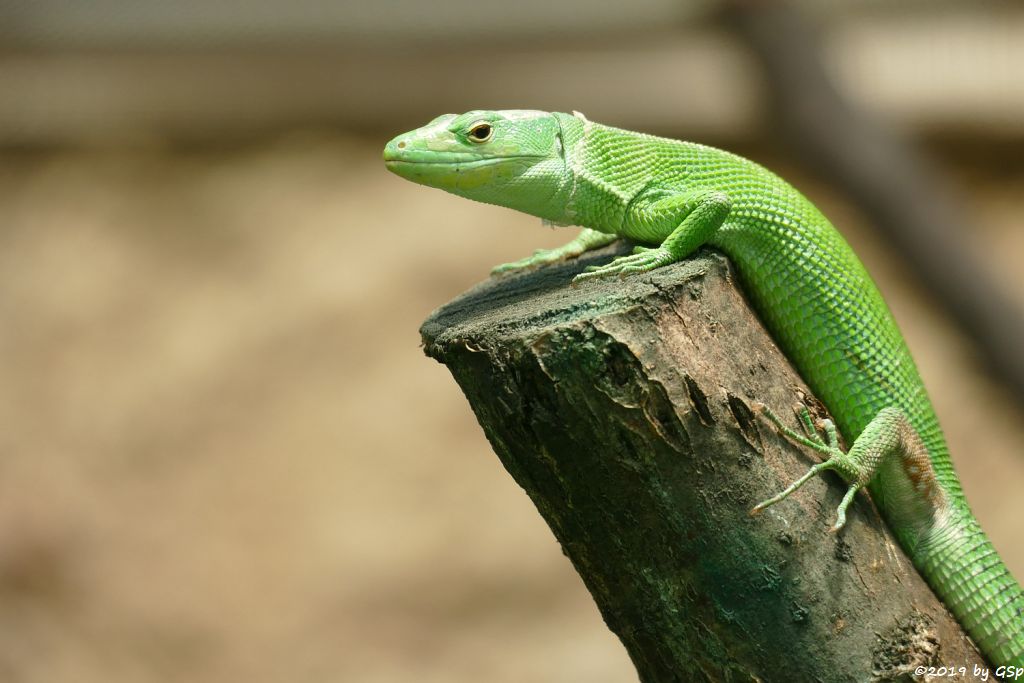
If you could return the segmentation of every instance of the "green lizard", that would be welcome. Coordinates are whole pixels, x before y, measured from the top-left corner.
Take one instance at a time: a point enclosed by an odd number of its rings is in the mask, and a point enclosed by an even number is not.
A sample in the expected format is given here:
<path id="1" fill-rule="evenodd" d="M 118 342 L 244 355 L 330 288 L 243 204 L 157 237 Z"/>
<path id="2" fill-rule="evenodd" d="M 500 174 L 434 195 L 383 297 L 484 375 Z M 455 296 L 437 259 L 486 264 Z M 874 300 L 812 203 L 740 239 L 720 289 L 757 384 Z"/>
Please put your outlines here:
<path id="1" fill-rule="evenodd" d="M 806 436 L 785 427 L 777 416 L 762 407 L 762 411 L 787 437 L 819 452 L 826 458 L 782 493 L 756 506 L 752 513 L 782 500 L 814 475 L 825 470 L 837 471 L 849 485 L 832 530 L 843 527 L 847 508 L 858 490 L 867 487 L 899 541 L 934 589 L 994 665 L 1024 666 L 1024 595 L 971 513 L 950 460 L 943 434 L 912 358 L 885 302 L 856 255 L 820 211 L 788 183 L 754 162 L 711 147 L 626 131 L 590 122 L 583 115 L 519 110 L 448 114 L 388 142 L 383 154 L 388 169 L 405 178 L 468 198 L 519 210 L 555 224 L 584 227 L 577 237 L 563 246 L 497 267 L 495 271 L 516 270 L 570 258 L 623 237 L 647 245 L 604 265 L 589 267 L 573 281 L 640 273 L 684 259 L 702 244 L 724 251 L 736 266 L 743 287 L 772 334 L 838 423 L 823 422 L 823 439 L 805 412 L 799 416 Z M 836 427 L 852 446 L 844 453 L 837 445 Z"/>

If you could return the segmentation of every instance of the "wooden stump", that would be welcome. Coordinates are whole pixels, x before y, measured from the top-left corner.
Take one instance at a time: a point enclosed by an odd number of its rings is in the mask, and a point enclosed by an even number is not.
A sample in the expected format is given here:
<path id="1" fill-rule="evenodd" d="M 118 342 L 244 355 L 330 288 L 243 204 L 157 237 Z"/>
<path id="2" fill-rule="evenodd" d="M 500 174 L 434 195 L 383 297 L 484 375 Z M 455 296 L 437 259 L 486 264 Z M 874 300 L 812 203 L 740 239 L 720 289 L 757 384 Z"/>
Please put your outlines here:
<path id="1" fill-rule="evenodd" d="M 606 623 L 625 645 L 643 681 L 748 680 L 779 681 L 861 681 L 893 678 L 931 664 L 984 665 L 984 660 L 920 577 L 884 525 L 866 494 L 858 495 L 845 530 L 827 534 L 845 489 L 832 474 L 813 480 L 794 496 L 754 518 L 747 514 L 754 504 L 780 491 L 815 462 L 814 455 L 785 441 L 749 407 L 758 399 L 797 424 L 791 408 L 802 399 L 819 415 L 825 414 L 748 306 L 725 257 L 709 252 L 645 275 L 569 286 L 569 280 L 585 266 L 624 252 L 621 245 L 534 272 L 490 279 L 433 313 L 421 329 L 427 354 L 450 368 L 502 463 L 532 499 L 597 602 Z"/>

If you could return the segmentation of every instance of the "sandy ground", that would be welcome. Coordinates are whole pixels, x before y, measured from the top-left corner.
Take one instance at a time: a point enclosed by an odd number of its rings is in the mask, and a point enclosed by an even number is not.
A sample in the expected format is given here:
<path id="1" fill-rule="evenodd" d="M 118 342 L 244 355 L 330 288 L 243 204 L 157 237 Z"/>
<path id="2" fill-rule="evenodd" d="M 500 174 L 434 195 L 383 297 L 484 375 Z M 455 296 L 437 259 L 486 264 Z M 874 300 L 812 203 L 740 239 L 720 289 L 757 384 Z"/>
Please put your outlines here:
<path id="1" fill-rule="evenodd" d="M 0 511 L 0 680 L 47 683 L 343 681 L 368 682 L 633 681 L 635 672 L 541 520 L 493 456 L 461 394 L 443 367 L 425 358 L 418 345 L 418 324 L 433 309 L 486 275 L 489 266 L 568 239 L 524 216 L 419 188 L 385 173 L 376 143 L 328 135 L 298 135 L 248 149 L 216 153 L 80 151 L 17 156 L 0 161 Z M 1024 487 L 1024 412 L 984 375 L 969 343 L 954 330 L 850 209 L 805 180 L 800 183 L 846 231 L 887 293 L 929 383 L 974 509 L 1017 575 L 1024 578 L 1024 547 L 1019 545 Z M 1022 292 L 1024 178 L 970 179 L 967 191 L 1000 278 Z"/>

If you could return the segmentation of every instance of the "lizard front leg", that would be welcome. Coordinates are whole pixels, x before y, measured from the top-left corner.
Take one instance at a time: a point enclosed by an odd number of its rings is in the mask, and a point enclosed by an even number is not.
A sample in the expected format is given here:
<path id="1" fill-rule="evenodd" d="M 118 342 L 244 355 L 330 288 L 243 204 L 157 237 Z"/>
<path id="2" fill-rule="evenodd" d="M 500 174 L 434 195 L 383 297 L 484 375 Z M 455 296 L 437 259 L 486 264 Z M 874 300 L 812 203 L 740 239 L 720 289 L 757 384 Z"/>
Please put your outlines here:
<path id="1" fill-rule="evenodd" d="M 723 224 L 731 208 L 731 201 L 725 193 L 717 191 L 704 191 L 697 193 L 665 197 L 635 211 L 634 215 L 626 218 L 644 230 L 657 232 L 663 225 L 675 226 L 657 249 L 638 247 L 631 255 L 620 257 L 602 266 L 591 266 L 573 280 L 575 282 L 612 275 L 623 275 L 649 271 L 681 260 L 695 251 Z"/>
<path id="2" fill-rule="evenodd" d="M 588 251 L 605 246 L 619 239 L 618 235 L 599 232 L 585 227 L 573 240 L 559 247 L 552 249 L 539 249 L 531 256 L 512 262 L 499 265 L 493 268 L 491 273 L 495 274 L 536 267 L 576 257 Z"/>

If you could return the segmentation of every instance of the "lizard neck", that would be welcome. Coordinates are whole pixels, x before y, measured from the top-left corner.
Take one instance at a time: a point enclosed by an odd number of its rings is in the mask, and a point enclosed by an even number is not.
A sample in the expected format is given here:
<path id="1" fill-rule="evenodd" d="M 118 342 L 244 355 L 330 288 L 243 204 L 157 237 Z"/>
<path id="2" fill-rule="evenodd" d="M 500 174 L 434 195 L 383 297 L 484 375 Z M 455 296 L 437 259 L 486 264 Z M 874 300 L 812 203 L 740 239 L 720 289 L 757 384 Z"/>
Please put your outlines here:
<path id="1" fill-rule="evenodd" d="M 573 193 L 574 181 L 563 156 L 558 156 L 542 160 L 508 182 L 504 183 L 499 196 L 494 203 L 556 223 L 573 223 L 571 216 L 571 198 Z"/>
<path id="2" fill-rule="evenodd" d="M 572 167 L 573 150 L 579 145 L 584 135 L 583 122 L 570 115 L 553 114 L 559 125 L 555 148 L 549 156 L 531 161 L 530 165 L 512 174 L 497 178 L 493 182 L 474 188 L 472 193 L 451 190 L 466 197 L 516 210 L 561 225 L 577 225 L 574 204 L 577 182 Z"/>
<path id="3" fill-rule="evenodd" d="M 652 170 L 657 160 L 657 152 L 650 137 L 590 122 L 576 115 L 556 114 L 561 126 L 566 167 L 572 178 L 572 191 L 566 207 L 567 222 L 610 234 L 623 235 L 629 206 L 652 182 Z"/>
<path id="4" fill-rule="evenodd" d="M 540 160 L 514 175 L 474 188 L 472 193 L 454 189 L 450 191 L 473 200 L 509 208 L 559 224 L 573 224 L 569 205 L 574 183 L 563 158 L 559 156 Z"/>

